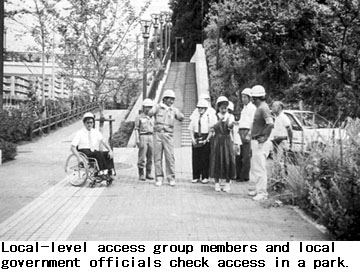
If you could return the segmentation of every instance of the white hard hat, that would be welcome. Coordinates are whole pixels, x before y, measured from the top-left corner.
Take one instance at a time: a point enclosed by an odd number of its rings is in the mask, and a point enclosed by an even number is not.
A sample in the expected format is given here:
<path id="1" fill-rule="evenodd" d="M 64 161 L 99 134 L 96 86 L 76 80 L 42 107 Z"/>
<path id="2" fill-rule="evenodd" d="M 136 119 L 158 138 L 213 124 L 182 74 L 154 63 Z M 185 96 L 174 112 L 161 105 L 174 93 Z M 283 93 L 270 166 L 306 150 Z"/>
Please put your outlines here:
<path id="1" fill-rule="evenodd" d="M 209 93 L 202 93 L 199 98 L 199 100 L 203 100 L 210 99 L 210 97 Z"/>
<path id="2" fill-rule="evenodd" d="M 229 101 L 228 109 L 232 111 L 234 111 L 234 106 L 233 102 Z"/>
<path id="3" fill-rule="evenodd" d="M 250 88 L 246 88 L 240 93 L 246 95 L 247 95 L 251 97 L 252 95 L 252 89 Z"/>
<path id="4" fill-rule="evenodd" d="M 219 96 L 216 102 L 216 104 L 218 104 L 222 102 L 227 102 L 228 104 L 229 100 L 224 96 Z"/>
<path id="5" fill-rule="evenodd" d="M 152 107 L 154 105 L 153 101 L 149 98 L 148 98 L 144 99 L 144 100 L 142 104 L 142 106 L 148 107 Z"/>
<path id="6" fill-rule="evenodd" d="M 208 103 L 209 105 L 208 101 L 204 100 L 199 100 L 198 104 L 197 102 L 197 107 L 200 108 L 208 108 Z"/>
<path id="7" fill-rule="evenodd" d="M 176 99 L 175 98 L 175 94 L 173 90 L 169 89 L 168 89 L 164 91 L 163 98 L 168 97 Z"/>
<path id="8" fill-rule="evenodd" d="M 264 87 L 260 85 L 255 85 L 257 86 L 252 87 L 251 92 L 253 97 L 261 97 L 266 95 L 265 89 Z"/>
<path id="9" fill-rule="evenodd" d="M 93 115 L 91 112 L 86 112 L 83 116 L 82 120 L 84 121 L 86 118 L 90 118 L 95 119 L 94 113 Z"/>

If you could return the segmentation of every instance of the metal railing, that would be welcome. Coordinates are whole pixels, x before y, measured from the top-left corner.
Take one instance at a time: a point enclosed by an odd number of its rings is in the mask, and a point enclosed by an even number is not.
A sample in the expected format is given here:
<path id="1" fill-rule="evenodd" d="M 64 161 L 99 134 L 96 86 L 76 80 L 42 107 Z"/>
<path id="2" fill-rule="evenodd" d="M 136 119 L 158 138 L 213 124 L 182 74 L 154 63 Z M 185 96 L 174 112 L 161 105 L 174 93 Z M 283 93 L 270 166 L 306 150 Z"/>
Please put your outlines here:
<path id="1" fill-rule="evenodd" d="M 31 141 L 35 134 L 37 134 L 40 136 L 44 133 L 50 133 L 51 129 L 55 129 L 60 126 L 61 128 L 65 122 L 71 121 L 71 120 L 80 118 L 85 112 L 92 111 L 98 108 L 98 105 L 95 101 L 86 105 L 73 109 L 71 109 L 65 112 L 50 116 L 42 120 L 37 120 L 31 123 L 29 130 L 29 137 Z"/>

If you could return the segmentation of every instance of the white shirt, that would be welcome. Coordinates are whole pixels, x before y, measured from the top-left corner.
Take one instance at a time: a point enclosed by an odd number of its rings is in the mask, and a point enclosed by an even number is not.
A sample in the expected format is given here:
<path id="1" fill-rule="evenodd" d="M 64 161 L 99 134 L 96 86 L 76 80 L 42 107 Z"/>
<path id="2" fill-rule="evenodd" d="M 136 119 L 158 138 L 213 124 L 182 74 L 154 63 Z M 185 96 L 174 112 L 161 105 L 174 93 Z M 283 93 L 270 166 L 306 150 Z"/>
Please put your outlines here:
<path id="1" fill-rule="evenodd" d="M 95 129 L 91 129 L 89 132 L 85 127 L 77 132 L 71 144 L 73 146 L 78 147 L 78 149 L 90 149 L 99 150 L 100 143 L 103 139 L 103 136 L 100 131 L 99 131 Z M 89 135 L 90 133 L 91 142 L 91 144 L 89 140 Z"/>
<path id="2" fill-rule="evenodd" d="M 240 138 L 239 129 L 239 122 L 235 121 L 234 124 L 234 125 L 231 132 L 232 134 L 233 143 L 238 145 L 242 145 L 241 136 Z"/>
<path id="3" fill-rule="evenodd" d="M 256 110 L 256 106 L 251 102 L 250 102 L 246 105 L 245 105 L 241 112 L 239 123 L 239 128 L 251 129 L 253 123 Z"/>
<path id="4" fill-rule="evenodd" d="M 190 118 L 190 123 L 188 129 L 193 133 L 209 134 L 210 129 L 214 124 L 214 119 L 206 110 L 204 114 L 200 116 L 200 114 L 194 114 L 193 118 L 191 120 Z M 200 118 L 201 131 L 199 131 L 199 120 Z"/>
<path id="5" fill-rule="evenodd" d="M 201 133 L 209 133 L 210 129 L 217 121 L 216 112 L 213 108 L 209 107 L 202 116 L 201 119 Z M 200 116 L 199 110 L 196 108 L 190 117 L 190 124 L 188 128 L 192 131 L 194 132 L 198 132 L 198 124 Z"/>
<path id="6" fill-rule="evenodd" d="M 288 137 L 287 127 L 290 127 L 291 129 L 291 124 L 290 120 L 286 115 L 286 114 L 282 112 L 277 116 L 276 117 L 274 123 L 274 127 L 271 134 L 270 139 L 272 139 L 275 137 Z"/>

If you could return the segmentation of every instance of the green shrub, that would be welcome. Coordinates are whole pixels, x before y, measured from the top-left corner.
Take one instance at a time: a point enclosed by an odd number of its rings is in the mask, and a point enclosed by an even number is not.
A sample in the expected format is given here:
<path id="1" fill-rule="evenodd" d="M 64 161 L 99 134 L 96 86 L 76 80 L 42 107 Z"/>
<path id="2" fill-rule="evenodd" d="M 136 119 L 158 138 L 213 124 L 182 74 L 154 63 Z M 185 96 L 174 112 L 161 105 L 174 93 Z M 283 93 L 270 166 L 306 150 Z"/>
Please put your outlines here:
<path id="1" fill-rule="evenodd" d="M 116 147 L 126 147 L 133 131 L 135 125 L 136 124 L 132 121 L 127 122 L 123 121 L 120 126 L 119 130 L 115 133 L 114 133 L 112 141 L 113 141 L 113 146 Z"/>
<path id="2" fill-rule="evenodd" d="M 11 143 L 6 141 L 0 140 L 0 148 L 2 151 L 2 162 L 4 162 L 15 159 L 15 157 L 17 154 L 17 148 L 15 144 Z"/>
<path id="3" fill-rule="evenodd" d="M 284 185 L 280 194 L 285 194 L 289 191 L 294 195 L 295 203 L 312 215 L 321 223 L 326 226 L 330 234 L 334 239 L 341 240 L 360 240 L 360 119 L 355 120 L 348 120 L 346 129 L 347 133 L 347 139 L 345 139 L 338 145 L 334 147 L 329 146 L 324 149 L 323 147 L 316 148 L 309 154 L 302 156 L 298 161 L 298 165 L 290 165 L 288 175 L 280 174 L 276 172 L 272 172 L 271 180 L 275 183 L 279 181 Z"/>
<path id="4" fill-rule="evenodd" d="M 0 139 L 9 142 L 15 143 L 24 140 L 28 140 L 29 136 L 29 131 L 30 125 L 34 119 L 31 115 L 25 112 L 18 110 L 12 110 L 10 111 L 4 111 L 0 112 Z"/>

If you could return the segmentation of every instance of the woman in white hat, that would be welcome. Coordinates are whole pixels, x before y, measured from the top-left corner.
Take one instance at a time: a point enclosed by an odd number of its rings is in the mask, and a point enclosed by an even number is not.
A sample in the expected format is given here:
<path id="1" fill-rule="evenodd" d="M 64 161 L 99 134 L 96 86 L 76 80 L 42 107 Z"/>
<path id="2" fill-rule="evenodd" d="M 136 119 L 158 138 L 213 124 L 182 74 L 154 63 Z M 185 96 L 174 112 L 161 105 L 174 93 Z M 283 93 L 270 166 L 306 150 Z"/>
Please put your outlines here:
<path id="1" fill-rule="evenodd" d="M 221 191 L 221 189 L 225 192 L 230 192 L 230 180 L 235 178 L 236 171 L 234 151 L 230 133 L 232 127 L 234 122 L 234 116 L 228 113 L 227 106 L 228 108 L 229 103 L 228 99 L 224 96 L 220 96 L 217 100 L 217 104 L 216 102 L 218 112 L 217 115 L 218 120 L 216 124 L 212 128 L 214 135 L 212 148 L 211 152 L 210 169 L 210 177 L 214 178 L 215 182 L 215 191 Z M 226 180 L 225 186 L 222 189 L 219 182 L 221 178 Z"/>
<path id="2" fill-rule="evenodd" d="M 200 100 L 197 105 L 198 114 L 194 115 L 194 117 L 190 122 L 189 128 L 192 141 L 192 157 L 193 183 L 200 181 L 205 184 L 208 183 L 209 173 L 210 144 L 211 132 L 211 128 L 214 122 L 206 112 L 208 108 L 208 102 L 205 100 Z"/>

